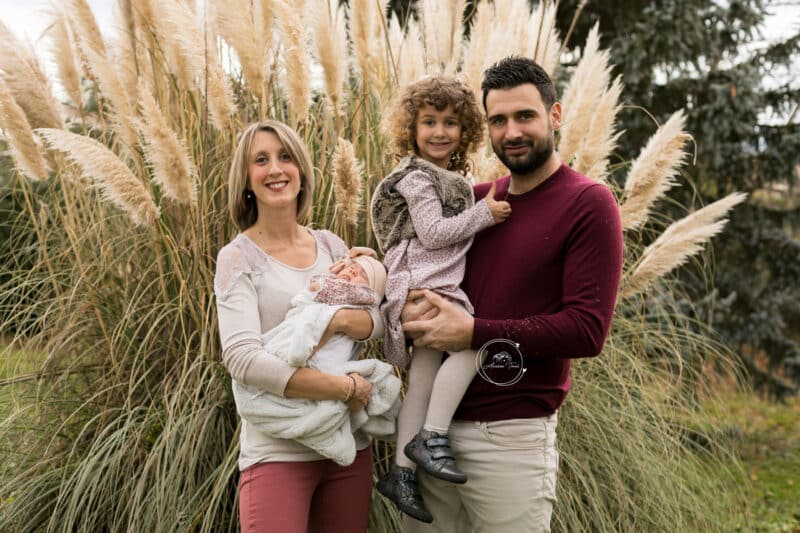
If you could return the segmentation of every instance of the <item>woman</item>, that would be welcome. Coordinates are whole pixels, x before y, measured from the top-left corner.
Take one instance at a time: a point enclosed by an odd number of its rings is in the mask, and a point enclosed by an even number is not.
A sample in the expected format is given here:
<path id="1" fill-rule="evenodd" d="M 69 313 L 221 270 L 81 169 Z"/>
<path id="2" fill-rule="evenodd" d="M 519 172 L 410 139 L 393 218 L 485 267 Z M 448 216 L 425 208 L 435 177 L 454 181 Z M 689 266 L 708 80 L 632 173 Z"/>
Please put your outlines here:
<path id="1" fill-rule="evenodd" d="M 294 130 L 279 122 L 270 120 L 250 125 L 241 135 L 229 172 L 229 203 L 231 215 L 241 232 L 218 253 L 215 284 L 223 362 L 236 382 L 285 397 L 343 401 L 353 410 L 364 409 L 370 394 L 371 384 L 356 373 L 343 377 L 307 368 L 296 368 L 264 350 L 260 336 L 283 320 L 293 296 L 303 288 L 312 276 L 342 267 L 334 260 L 349 254 L 343 241 L 328 231 L 312 230 L 302 225 L 310 210 L 314 186 L 313 168 L 306 146 Z M 241 473 L 238 501 L 242 531 L 274 531 L 303 533 L 324 530 L 353 532 L 366 531 L 371 489 L 371 449 L 367 437 L 355 434 L 358 453 L 350 466 L 339 466 L 293 440 L 278 439 L 256 430 L 243 419 L 241 424 L 239 466 Z M 340 309 L 334 316 L 323 339 L 334 333 L 343 333 L 355 339 L 369 340 L 383 335 L 383 325 L 378 310 Z M 350 255 L 365 252 L 354 248 Z"/>

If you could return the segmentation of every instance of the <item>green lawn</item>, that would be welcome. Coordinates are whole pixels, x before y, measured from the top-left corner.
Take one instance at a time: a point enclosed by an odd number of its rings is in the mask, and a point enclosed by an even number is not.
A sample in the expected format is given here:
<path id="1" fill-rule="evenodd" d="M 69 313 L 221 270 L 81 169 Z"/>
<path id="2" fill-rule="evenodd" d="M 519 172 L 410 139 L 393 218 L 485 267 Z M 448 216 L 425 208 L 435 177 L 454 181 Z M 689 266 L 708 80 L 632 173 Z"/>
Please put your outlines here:
<path id="1" fill-rule="evenodd" d="M 14 405 L 18 405 L 35 392 L 35 381 L 29 378 L 38 370 L 43 360 L 43 356 L 34 352 L 11 349 L 6 344 L 0 343 L 0 421 L 6 420 L 7 415 L 11 412 Z"/>
<path id="2" fill-rule="evenodd" d="M 746 472 L 753 489 L 750 505 L 751 522 L 757 532 L 800 532 L 800 396 L 781 403 L 768 401 L 755 394 L 728 394 L 707 403 L 707 408 L 717 427 L 724 428 L 734 441 L 740 459 L 746 468 Z"/>
<path id="3" fill-rule="evenodd" d="M 0 431 L 0 453 L 15 450 L 25 441 L 26 431 L 33 431 L 37 427 L 36 420 L 37 409 L 30 407 L 34 405 L 38 388 L 38 384 L 34 377 L 44 359 L 45 355 L 32 350 L 26 351 L 11 349 L 5 344 L 0 341 Z M 4 453 L 5 457 L 0 463 L 0 470 L 7 468 L 13 468 L 14 461 L 9 454 Z"/>

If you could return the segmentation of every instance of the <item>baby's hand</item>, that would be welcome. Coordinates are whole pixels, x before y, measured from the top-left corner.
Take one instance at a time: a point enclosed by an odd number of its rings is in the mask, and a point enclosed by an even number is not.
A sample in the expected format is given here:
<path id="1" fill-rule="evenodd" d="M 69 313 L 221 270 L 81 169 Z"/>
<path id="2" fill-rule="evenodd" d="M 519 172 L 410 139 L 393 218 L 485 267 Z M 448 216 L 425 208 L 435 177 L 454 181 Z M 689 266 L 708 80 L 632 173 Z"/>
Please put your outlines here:
<path id="1" fill-rule="evenodd" d="M 493 181 L 489 190 L 485 198 L 487 204 L 494 219 L 495 224 L 498 224 L 504 221 L 510 216 L 511 212 L 510 204 L 506 201 L 498 201 L 494 199 L 494 197 L 496 190 L 496 181 Z"/>
<path id="2" fill-rule="evenodd" d="M 309 290 L 313 292 L 315 292 L 319 290 L 320 289 L 320 285 L 318 281 L 313 281 L 309 283 Z"/>

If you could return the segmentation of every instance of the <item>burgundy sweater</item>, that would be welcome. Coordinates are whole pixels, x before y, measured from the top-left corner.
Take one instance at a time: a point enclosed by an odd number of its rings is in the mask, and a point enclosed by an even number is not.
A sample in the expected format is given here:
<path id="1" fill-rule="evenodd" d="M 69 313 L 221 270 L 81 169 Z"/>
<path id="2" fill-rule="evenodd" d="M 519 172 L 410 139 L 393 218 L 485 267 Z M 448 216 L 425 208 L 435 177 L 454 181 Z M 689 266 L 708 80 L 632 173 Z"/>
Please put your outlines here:
<path id="1" fill-rule="evenodd" d="M 499 386 L 477 376 L 470 385 L 455 415 L 455 419 L 487 421 L 550 415 L 561 405 L 570 387 L 570 359 L 598 355 L 602 350 L 611 323 L 621 274 L 623 245 L 619 208 L 610 189 L 562 165 L 552 176 L 536 188 L 521 195 L 507 195 L 513 213 L 506 221 L 477 233 L 467 257 L 466 272 L 462 286 L 476 309 L 472 347 L 476 350 L 492 339 L 508 339 L 519 343 L 527 371 L 519 382 L 509 386 Z M 508 189 L 510 176 L 497 181 L 496 199 L 503 199 Z M 486 196 L 490 183 L 475 186 L 476 201 Z"/>

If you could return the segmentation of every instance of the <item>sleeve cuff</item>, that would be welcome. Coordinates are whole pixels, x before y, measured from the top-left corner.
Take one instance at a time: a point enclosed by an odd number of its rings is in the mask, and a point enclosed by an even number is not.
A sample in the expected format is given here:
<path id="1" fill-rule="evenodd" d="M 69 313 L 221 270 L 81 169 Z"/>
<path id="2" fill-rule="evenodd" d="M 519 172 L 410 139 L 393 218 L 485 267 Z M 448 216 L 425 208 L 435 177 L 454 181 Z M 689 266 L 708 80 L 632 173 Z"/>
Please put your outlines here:
<path id="1" fill-rule="evenodd" d="M 384 326 L 381 312 L 379 306 L 373 306 L 369 308 L 369 313 L 372 320 L 373 327 L 370 335 L 362 341 L 365 342 L 381 338 L 383 338 L 384 334 Z"/>
<path id="2" fill-rule="evenodd" d="M 473 329 L 473 334 L 471 346 L 472 350 L 478 350 L 487 342 L 502 337 L 502 332 L 494 325 L 494 321 L 485 320 L 485 319 L 474 318 Z"/>
<path id="3" fill-rule="evenodd" d="M 482 211 L 484 215 L 480 225 L 481 229 L 485 229 L 494 225 L 495 223 L 494 218 L 489 208 L 488 204 L 484 198 L 477 203 L 483 205 Z"/>

